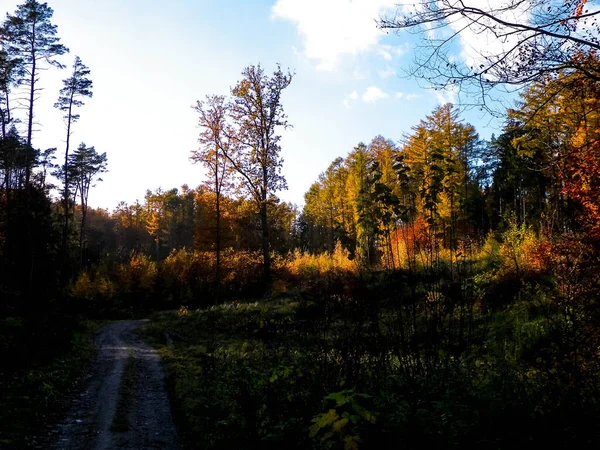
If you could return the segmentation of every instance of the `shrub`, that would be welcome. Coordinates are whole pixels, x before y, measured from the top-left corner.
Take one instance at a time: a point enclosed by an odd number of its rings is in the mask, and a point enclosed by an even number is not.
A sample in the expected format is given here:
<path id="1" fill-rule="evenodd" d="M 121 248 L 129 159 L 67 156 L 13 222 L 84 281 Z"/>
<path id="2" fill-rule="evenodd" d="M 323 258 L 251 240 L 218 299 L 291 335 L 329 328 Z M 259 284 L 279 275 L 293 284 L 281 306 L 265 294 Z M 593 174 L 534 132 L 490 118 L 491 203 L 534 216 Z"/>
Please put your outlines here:
<path id="1" fill-rule="evenodd" d="M 301 292 L 313 297 L 321 297 L 346 291 L 352 284 L 358 273 L 358 267 L 356 263 L 348 258 L 347 253 L 338 244 L 333 254 L 324 253 L 313 255 L 296 251 L 286 260 L 282 264 L 282 270 L 290 283 L 296 286 Z"/>

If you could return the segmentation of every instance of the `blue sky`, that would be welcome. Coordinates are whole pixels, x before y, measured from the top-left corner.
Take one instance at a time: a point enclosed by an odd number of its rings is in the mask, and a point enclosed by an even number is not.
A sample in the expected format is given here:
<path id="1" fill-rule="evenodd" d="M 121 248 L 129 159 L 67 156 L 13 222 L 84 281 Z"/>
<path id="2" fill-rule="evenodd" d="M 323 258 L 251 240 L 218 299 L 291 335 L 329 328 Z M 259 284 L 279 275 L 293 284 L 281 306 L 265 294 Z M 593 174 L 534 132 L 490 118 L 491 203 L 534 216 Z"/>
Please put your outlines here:
<path id="1" fill-rule="evenodd" d="M 345 155 L 360 141 L 369 142 L 377 133 L 396 141 L 441 103 L 454 97 L 420 87 L 417 82 L 397 76 L 412 62 L 414 46 L 410 36 L 385 35 L 376 29 L 374 20 L 396 2 L 388 0 L 174 0 L 169 2 L 150 0 L 50 0 L 59 35 L 72 52 L 59 59 L 68 66 L 76 54 L 89 66 L 94 84 L 94 95 L 80 111 L 82 119 L 75 125 L 72 144 L 84 142 L 107 154 L 109 171 L 90 194 L 90 205 L 112 210 L 121 199 L 130 203 L 143 198 L 146 189 L 178 187 L 185 183 L 194 188 L 204 180 L 203 168 L 188 161 L 189 154 L 197 145 L 197 117 L 191 106 L 208 94 L 227 94 L 247 65 L 260 63 L 271 72 L 278 63 L 297 73 L 281 100 L 293 128 L 282 133 L 284 170 L 290 190 L 278 194 L 282 199 L 301 205 L 304 193 L 335 157 Z M 44 89 L 36 107 L 36 119 L 42 124 L 34 136 L 34 145 L 41 148 L 58 147 L 59 159 L 64 149 L 65 132 L 60 113 L 52 107 L 63 79 L 69 75 L 69 70 L 49 70 L 41 75 Z M 499 130 L 479 113 L 472 112 L 464 117 L 476 126 L 483 138 Z M 1 13 L 14 11 L 18 1 L 3 0 Z"/>

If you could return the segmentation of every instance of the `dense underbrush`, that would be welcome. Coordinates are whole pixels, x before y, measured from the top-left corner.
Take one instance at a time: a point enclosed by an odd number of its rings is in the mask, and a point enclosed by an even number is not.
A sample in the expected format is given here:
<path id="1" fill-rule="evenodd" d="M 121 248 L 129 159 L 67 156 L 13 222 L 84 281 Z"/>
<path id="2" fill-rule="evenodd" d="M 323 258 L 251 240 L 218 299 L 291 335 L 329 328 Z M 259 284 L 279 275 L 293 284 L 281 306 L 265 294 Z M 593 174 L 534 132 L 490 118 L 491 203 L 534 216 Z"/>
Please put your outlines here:
<path id="1" fill-rule="evenodd" d="M 100 323 L 83 320 L 63 312 L 9 317 L 0 320 L 0 360 L 12 362 L 1 367 L 0 372 L 0 448 L 14 449 L 31 448 L 40 448 L 47 439 L 45 426 L 54 422 L 65 412 L 70 402 L 70 396 L 92 359 L 94 351 L 92 343 L 94 333 Z"/>
<path id="2" fill-rule="evenodd" d="M 597 447 L 600 437 L 600 361 L 598 357 L 597 264 L 587 246 L 569 235 L 558 242 L 532 238 L 526 229 L 515 228 L 498 243 L 487 242 L 468 258 L 457 258 L 414 270 L 366 271 L 309 256 L 298 256 L 281 282 L 289 286 L 275 298 L 254 301 L 240 300 L 200 309 L 185 308 L 157 314 L 143 332 L 159 348 L 168 367 L 170 389 L 188 448 L 471 448 L 529 448 L 533 445 Z M 170 337 L 168 346 L 164 339 L 165 331 Z"/>

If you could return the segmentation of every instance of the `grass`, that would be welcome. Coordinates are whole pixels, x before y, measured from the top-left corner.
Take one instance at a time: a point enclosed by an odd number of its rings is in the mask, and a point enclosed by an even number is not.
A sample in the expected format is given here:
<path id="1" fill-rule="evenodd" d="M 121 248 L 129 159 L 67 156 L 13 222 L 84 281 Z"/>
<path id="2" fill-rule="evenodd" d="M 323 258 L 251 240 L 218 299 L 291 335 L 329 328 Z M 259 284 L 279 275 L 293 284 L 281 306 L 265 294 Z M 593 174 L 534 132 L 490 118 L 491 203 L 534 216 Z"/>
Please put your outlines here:
<path id="1" fill-rule="evenodd" d="M 1 374 L 0 383 L 0 449 L 22 448 L 35 444 L 34 437 L 41 433 L 46 425 L 54 420 L 68 408 L 71 393 L 77 386 L 84 369 L 88 367 L 94 356 L 93 337 L 95 333 L 103 323 L 88 321 L 82 324 L 73 334 L 69 345 L 59 351 L 48 361 L 40 362 L 32 361 L 29 365 L 9 374 Z"/>
<path id="2" fill-rule="evenodd" d="M 133 408 L 133 401 L 138 384 L 138 377 L 137 375 L 139 364 L 138 360 L 130 354 L 124 366 L 119 391 L 119 399 L 111 427 L 111 430 L 115 432 L 125 432 L 129 430 L 130 423 L 129 418 L 130 413 Z"/>
<path id="3" fill-rule="evenodd" d="M 303 361 L 310 350 L 309 340 L 302 339 L 293 318 L 298 312 L 299 304 L 291 299 L 279 299 L 259 302 L 231 303 L 205 310 L 191 311 L 186 316 L 179 316 L 174 312 L 157 313 L 149 324 L 143 326 L 140 332 L 149 343 L 157 347 L 167 367 L 169 389 L 174 404 L 176 417 L 186 448 L 244 448 L 286 440 L 283 435 L 299 431 L 305 444 L 309 435 L 303 432 L 312 419 L 313 411 L 309 411 L 302 419 L 292 417 L 289 423 L 273 424 L 276 418 L 264 413 L 262 419 L 257 421 L 256 410 L 261 401 L 276 401 L 282 407 L 288 408 L 304 397 L 306 392 L 293 392 L 294 377 L 310 377 L 310 367 L 302 374 Z M 269 390 L 285 391 L 285 396 L 276 395 L 269 400 L 257 397 L 257 389 L 263 393 Z M 164 331 L 168 331 L 174 342 L 174 346 L 167 346 L 164 339 Z M 318 403 L 323 396 L 320 389 L 311 394 Z M 282 347 L 274 341 L 285 344 L 289 351 L 285 358 L 281 353 Z M 300 382 L 297 386 L 304 390 Z"/>
<path id="4" fill-rule="evenodd" d="M 459 283 L 443 272 L 434 277 L 426 273 L 383 273 L 366 276 L 350 290 L 346 286 L 312 297 L 287 297 L 228 303 L 206 309 L 158 313 L 139 332 L 158 349 L 167 369 L 169 391 L 184 445 L 188 448 L 398 448 L 528 448 L 533 443 L 540 446 L 597 443 L 600 432 L 600 389 L 597 356 L 581 353 L 590 347 L 586 335 L 572 333 L 577 329 L 555 298 L 553 286 L 532 280 L 496 275 L 495 262 L 486 254 L 473 264 L 477 271 Z M 172 338 L 169 346 L 165 341 L 165 331 Z M 585 363 L 574 366 L 575 356 Z"/>

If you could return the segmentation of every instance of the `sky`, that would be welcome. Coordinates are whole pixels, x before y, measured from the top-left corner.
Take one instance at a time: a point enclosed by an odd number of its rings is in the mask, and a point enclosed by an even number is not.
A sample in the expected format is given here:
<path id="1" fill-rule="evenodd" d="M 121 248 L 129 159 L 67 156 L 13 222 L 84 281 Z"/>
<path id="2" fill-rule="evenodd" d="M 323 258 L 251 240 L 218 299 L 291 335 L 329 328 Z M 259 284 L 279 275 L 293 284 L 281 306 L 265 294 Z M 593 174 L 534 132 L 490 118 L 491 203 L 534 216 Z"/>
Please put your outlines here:
<path id="1" fill-rule="evenodd" d="M 88 205 L 113 210 L 120 201 L 132 203 L 143 198 L 147 190 L 178 188 L 184 184 L 194 188 L 205 180 L 204 168 L 189 161 L 190 152 L 197 148 L 198 118 L 192 106 L 207 95 L 227 95 L 246 66 L 260 64 L 271 74 L 278 63 L 296 74 L 281 98 L 283 107 L 293 128 L 282 131 L 283 171 L 290 189 L 277 193 L 282 200 L 302 205 L 304 193 L 336 157 L 346 155 L 360 142 L 367 143 L 378 134 L 397 142 L 440 104 L 457 99 L 453 93 L 435 91 L 402 76 L 414 58 L 415 44 L 413 35 L 386 34 L 377 28 L 375 21 L 382 14 L 394 12 L 394 0 L 150 0 L 48 0 L 62 42 L 71 52 L 58 58 L 65 65 L 70 67 L 76 54 L 90 68 L 94 94 L 79 111 L 81 118 L 74 126 L 71 147 L 83 142 L 108 156 L 108 171 L 91 191 Z M 32 144 L 41 149 L 57 147 L 59 160 L 63 158 L 66 133 L 61 113 L 53 107 L 62 83 L 70 74 L 69 67 L 64 70 L 50 69 L 41 74 L 42 93 L 35 107 L 38 125 Z M 499 124 L 480 112 L 472 111 L 463 115 L 485 139 L 499 131 Z M 0 14 L 12 13 L 21 1 L 1 0 Z"/>

